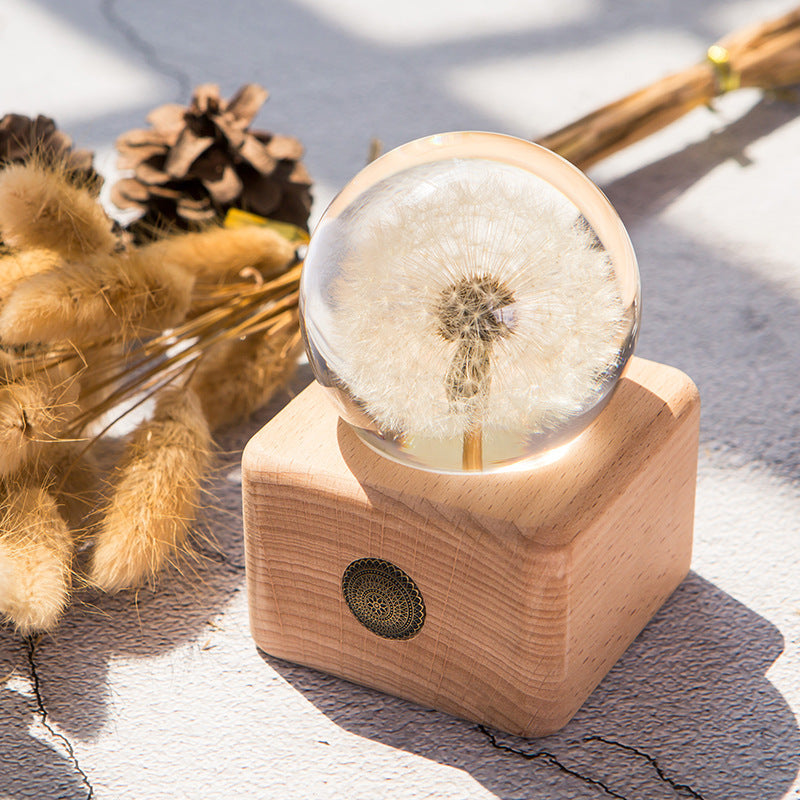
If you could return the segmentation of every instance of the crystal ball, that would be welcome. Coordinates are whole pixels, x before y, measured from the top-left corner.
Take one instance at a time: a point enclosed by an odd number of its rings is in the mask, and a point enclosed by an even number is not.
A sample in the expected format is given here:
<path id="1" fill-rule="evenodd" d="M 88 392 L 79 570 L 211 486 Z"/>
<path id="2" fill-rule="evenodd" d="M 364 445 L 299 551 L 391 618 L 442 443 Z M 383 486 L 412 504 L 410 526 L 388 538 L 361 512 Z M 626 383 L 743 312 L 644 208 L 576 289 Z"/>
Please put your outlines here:
<path id="1" fill-rule="evenodd" d="M 302 273 L 300 291 L 301 325 L 309 363 L 343 418 L 369 447 L 405 465 L 439 472 L 478 473 L 533 466 L 537 458 L 555 454 L 585 431 L 608 401 L 636 344 L 641 303 L 638 270 L 630 240 L 620 219 L 603 193 L 573 165 L 540 146 L 514 137 L 480 132 L 455 132 L 428 137 L 405 144 L 367 165 L 331 202 L 312 235 Z"/>

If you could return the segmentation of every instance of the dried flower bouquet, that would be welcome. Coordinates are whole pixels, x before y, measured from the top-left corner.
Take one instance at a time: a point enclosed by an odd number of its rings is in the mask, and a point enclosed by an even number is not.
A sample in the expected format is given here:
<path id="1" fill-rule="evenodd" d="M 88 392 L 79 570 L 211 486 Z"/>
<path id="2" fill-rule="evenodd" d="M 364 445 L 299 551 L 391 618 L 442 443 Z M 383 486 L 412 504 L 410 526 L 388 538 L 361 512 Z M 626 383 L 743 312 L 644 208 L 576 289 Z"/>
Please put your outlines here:
<path id="1" fill-rule="evenodd" d="M 0 531 L 0 612 L 24 634 L 51 629 L 68 602 L 77 547 L 91 541 L 87 572 L 79 578 L 108 591 L 146 584 L 166 564 L 178 560 L 200 500 L 201 483 L 209 466 L 213 430 L 244 417 L 264 402 L 292 371 L 299 343 L 296 312 L 298 272 L 294 244 L 268 227 L 217 228 L 168 237 L 137 248 L 120 248 L 110 220 L 85 185 L 76 187 L 67 168 L 31 162 L 0 171 L 0 232 L 5 248 L 0 260 L 0 487 L 3 497 L 3 525 Z M 91 447 L 126 403 L 152 396 L 155 413 L 135 430 L 112 476 L 100 490 L 101 501 L 91 524 L 86 523 L 96 479 Z"/>

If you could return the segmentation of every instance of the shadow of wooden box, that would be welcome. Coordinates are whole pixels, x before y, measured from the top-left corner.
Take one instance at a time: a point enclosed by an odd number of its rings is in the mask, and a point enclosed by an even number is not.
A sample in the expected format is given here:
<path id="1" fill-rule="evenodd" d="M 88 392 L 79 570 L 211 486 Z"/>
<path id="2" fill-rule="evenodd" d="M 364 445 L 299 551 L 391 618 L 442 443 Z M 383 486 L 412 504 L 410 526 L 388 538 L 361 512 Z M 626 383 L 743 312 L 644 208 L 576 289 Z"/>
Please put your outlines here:
<path id="1" fill-rule="evenodd" d="M 528 737 L 548 735 L 564 726 L 688 572 L 691 554 L 699 424 L 699 396 L 690 378 L 673 368 L 633 357 L 608 405 L 585 433 L 554 462 L 523 471 L 488 475 L 437 475 L 396 464 L 368 450 L 339 418 L 320 385 L 312 384 L 252 438 L 243 455 L 244 526 L 251 629 L 256 644 L 267 653 L 512 733 Z"/>

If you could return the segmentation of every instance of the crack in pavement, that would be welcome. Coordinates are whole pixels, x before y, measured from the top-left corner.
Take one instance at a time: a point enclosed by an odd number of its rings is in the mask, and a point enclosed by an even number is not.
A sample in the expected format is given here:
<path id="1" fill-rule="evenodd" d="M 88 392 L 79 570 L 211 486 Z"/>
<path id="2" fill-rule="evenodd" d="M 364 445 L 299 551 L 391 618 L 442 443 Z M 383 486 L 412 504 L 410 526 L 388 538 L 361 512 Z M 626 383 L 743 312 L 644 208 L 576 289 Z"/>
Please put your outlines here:
<path id="1" fill-rule="evenodd" d="M 493 747 L 502 751 L 530 760 L 540 759 L 546 763 L 601 790 L 610 796 L 624 800 L 628 800 L 625 796 L 618 793 L 603 782 L 584 775 L 566 766 L 553 754 L 545 750 L 527 751 L 499 742 L 496 736 L 484 725 L 478 725 L 478 730 L 486 736 Z M 661 780 L 682 796 L 687 796 L 699 800 L 705 800 L 704 796 L 690 786 L 679 782 L 669 777 L 656 759 L 648 754 L 630 745 L 598 735 L 588 735 L 573 744 L 581 743 L 600 742 L 634 754 L 648 762 L 654 769 Z"/>
<path id="2" fill-rule="evenodd" d="M 48 715 L 42 696 L 39 676 L 35 660 L 35 639 L 31 636 L 25 639 L 34 695 L 43 727 L 56 739 L 63 743 L 73 767 L 80 776 L 88 791 L 86 800 L 91 800 L 94 796 L 93 788 L 86 773 L 82 769 L 74 752 L 73 746 L 67 737 L 55 730 L 49 722 Z"/>
<path id="3" fill-rule="evenodd" d="M 553 754 L 544 750 L 540 750 L 532 752 L 519 749 L 499 742 L 494 734 L 485 725 L 478 725 L 478 730 L 486 736 L 493 747 L 504 752 L 522 757 L 527 760 L 541 760 L 565 773 L 601 790 L 606 794 L 619 800 L 630 800 L 625 796 L 618 793 L 601 781 L 586 776 L 566 766 Z"/>
<path id="4" fill-rule="evenodd" d="M 629 745 L 597 735 L 590 735 L 582 738 L 582 742 L 599 741 L 614 746 L 626 751 L 633 753 L 646 760 L 651 764 L 660 778 L 678 792 L 686 793 L 696 800 L 705 800 L 702 794 L 698 792 L 686 784 L 679 783 L 667 775 L 654 757 Z"/>
<path id="5" fill-rule="evenodd" d="M 111 27 L 121 35 L 133 49 L 143 55 L 148 64 L 169 79 L 176 81 L 178 85 L 178 102 L 184 102 L 191 92 L 191 81 L 188 73 L 162 59 L 156 47 L 141 36 L 134 27 L 125 20 L 116 9 L 116 0 L 103 0 L 100 5 L 101 13 Z"/>

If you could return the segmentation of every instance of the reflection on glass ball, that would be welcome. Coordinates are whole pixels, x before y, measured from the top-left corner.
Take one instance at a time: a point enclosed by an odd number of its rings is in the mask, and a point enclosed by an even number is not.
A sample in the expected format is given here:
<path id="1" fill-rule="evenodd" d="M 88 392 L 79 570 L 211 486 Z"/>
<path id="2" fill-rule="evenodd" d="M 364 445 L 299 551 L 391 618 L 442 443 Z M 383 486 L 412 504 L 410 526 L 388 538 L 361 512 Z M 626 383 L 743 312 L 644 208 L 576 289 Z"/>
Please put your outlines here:
<path id="1" fill-rule="evenodd" d="M 385 155 L 362 170 L 331 203 L 312 236 L 301 280 L 301 317 L 307 352 L 316 378 L 329 390 L 342 416 L 368 445 L 399 462 L 425 469 L 450 472 L 499 470 L 542 454 L 577 437 L 604 407 L 635 345 L 640 307 L 638 270 L 628 235 L 607 199 L 582 173 L 554 154 L 530 142 L 495 134 L 466 132 L 440 135 L 412 142 Z"/>

